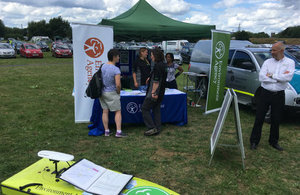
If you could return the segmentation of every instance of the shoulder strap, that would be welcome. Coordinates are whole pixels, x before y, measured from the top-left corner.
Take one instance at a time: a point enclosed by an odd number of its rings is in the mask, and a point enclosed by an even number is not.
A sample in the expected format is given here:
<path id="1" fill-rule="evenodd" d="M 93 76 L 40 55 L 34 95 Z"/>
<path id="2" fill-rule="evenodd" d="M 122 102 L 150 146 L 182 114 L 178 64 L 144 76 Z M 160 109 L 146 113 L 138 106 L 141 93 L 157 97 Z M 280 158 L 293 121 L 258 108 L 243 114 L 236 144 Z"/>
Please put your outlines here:
<path id="1" fill-rule="evenodd" d="M 102 74 L 102 67 L 104 64 L 103 62 L 100 67 L 97 72 L 96 72 L 99 77 L 99 75 L 101 72 Z M 100 75 L 100 77 L 101 76 L 103 75 Z"/>
<path id="2" fill-rule="evenodd" d="M 101 70 L 103 65 L 105 64 L 103 63 L 102 63 L 98 71 L 101 72 L 103 70 Z"/>

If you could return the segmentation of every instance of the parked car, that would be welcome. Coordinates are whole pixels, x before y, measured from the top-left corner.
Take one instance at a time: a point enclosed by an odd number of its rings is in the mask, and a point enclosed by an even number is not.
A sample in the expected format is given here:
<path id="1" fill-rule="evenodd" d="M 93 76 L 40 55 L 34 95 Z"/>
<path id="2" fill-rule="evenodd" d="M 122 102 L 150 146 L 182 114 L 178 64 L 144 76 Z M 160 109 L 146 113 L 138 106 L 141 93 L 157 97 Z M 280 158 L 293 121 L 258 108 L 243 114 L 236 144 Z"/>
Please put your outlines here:
<path id="1" fill-rule="evenodd" d="M 37 47 L 38 45 L 40 49 L 44 52 L 50 51 L 50 49 L 46 42 L 42 41 L 39 41 L 36 43 Z"/>
<path id="2" fill-rule="evenodd" d="M 287 46 L 286 49 L 289 53 L 299 60 L 300 60 L 300 46 L 296 45 L 289 45 L 291 46 Z"/>
<path id="3" fill-rule="evenodd" d="M 20 51 L 20 55 L 27 58 L 35 57 L 39 58 L 43 58 L 43 53 L 39 47 L 35 44 L 31 43 L 23 43 L 21 46 Z"/>
<path id="4" fill-rule="evenodd" d="M 235 47 L 237 44 L 232 44 L 231 40 L 231 47 L 229 51 L 229 56 L 227 69 L 226 82 L 226 87 L 232 88 L 236 91 L 238 98 L 239 103 L 246 105 L 250 105 L 255 106 L 255 95 L 257 90 L 260 85 L 259 76 L 259 72 L 262 65 L 265 60 L 272 57 L 270 52 L 270 48 L 254 48 L 246 47 L 241 41 L 239 47 Z M 210 39 L 205 41 L 201 40 L 196 45 L 193 51 L 189 68 L 190 72 L 200 73 L 209 75 L 210 67 L 211 43 Z M 285 56 L 290 58 L 294 60 L 296 65 L 296 70 L 293 78 L 288 87 L 285 91 L 285 103 L 286 107 L 290 107 L 300 109 L 300 61 L 299 61 L 287 52 L 285 52 Z M 207 91 L 208 80 L 206 78 L 202 83 L 201 89 L 205 92 Z M 194 81 L 198 82 L 194 77 Z"/>
<path id="5" fill-rule="evenodd" d="M 73 55 L 73 44 L 71 43 L 66 43 L 66 44 L 71 51 Z"/>
<path id="6" fill-rule="evenodd" d="M 55 46 L 53 48 L 52 52 L 52 56 L 57 57 L 72 57 L 73 55 L 71 51 L 67 45 L 63 44 L 55 44 Z"/>
<path id="7" fill-rule="evenodd" d="M 64 44 L 60 41 L 54 41 L 56 42 L 52 42 L 51 47 L 51 51 L 52 53 L 55 49 L 57 45 L 59 45 Z"/>
<path id="8" fill-rule="evenodd" d="M 20 50 L 21 46 L 23 43 L 22 41 L 17 41 L 15 45 L 15 49 L 14 47 L 16 54 L 20 54 Z"/>
<path id="9" fill-rule="evenodd" d="M 3 58 L 16 58 L 15 52 L 11 45 L 7 43 L 0 43 L 0 57 Z"/>

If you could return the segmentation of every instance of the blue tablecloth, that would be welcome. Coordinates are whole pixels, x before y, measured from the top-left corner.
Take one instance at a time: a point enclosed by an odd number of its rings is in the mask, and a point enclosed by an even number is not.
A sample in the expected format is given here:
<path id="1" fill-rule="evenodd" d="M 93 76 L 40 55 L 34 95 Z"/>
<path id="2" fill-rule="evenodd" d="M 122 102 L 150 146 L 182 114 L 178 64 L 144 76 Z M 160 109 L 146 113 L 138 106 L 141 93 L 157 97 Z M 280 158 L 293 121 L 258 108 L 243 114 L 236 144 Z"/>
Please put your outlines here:
<path id="1" fill-rule="evenodd" d="M 183 125 L 187 124 L 188 119 L 187 118 L 187 94 L 175 89 L 166 89 L 165 95 L 163 101 L 161 105 L 161 111 L 162 123 L 173 123 L 177 125 Z M 121 106 L 122 120 L 122 124 L 127 123 L 127 124 L 134 123 L 143 123 L 143 119 L 141 109 L 145 97 L 145 93 L 137 90 L 131 91 L 121 91 Z M 99 135 L 103 134 L 104 128 L 102 122 L 102 109 L 99 100 L 95 99 L 92 112 L 92 115 L 90 119 L 92 123 L 89 127 L 90 131 L 89 135 Z M 109 123 L 112 124 L 114 123 L 114 113 L 110 113 L 109 118 Z"/>

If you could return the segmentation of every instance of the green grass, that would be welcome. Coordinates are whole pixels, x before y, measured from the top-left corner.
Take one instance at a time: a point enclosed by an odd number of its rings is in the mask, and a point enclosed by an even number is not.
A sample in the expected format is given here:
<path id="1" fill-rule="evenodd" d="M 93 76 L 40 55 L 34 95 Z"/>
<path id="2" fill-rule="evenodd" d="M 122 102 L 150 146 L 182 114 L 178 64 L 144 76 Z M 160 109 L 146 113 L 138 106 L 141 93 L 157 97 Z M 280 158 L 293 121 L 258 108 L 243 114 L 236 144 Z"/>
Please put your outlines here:
<path id="1" fill-rule="evenodd" d="M 132 174 L 138 177 L 160 184 L 181 194 L 300 194 L 300 186 L 299 182 L 300 174 L 299 165 L 300 153 L 300 124 L 299 115 L 291 115 L 283 121 L 280 130 L 280 143 L 284 148 L 284 152 L 279 152 L 268 145 L 269 125 L 265 123 L 260 145 L 256 151 L 249 151 L 249 138 L 254 120 L 255 114 L 249 107 L 240 106 L 241 121 L 246 157 L 245 161 L 246 171 L 242 170 L 240 155 L 238 150 L 221 147 L 217 147 L 211 168 L 208 166 L 210 155 L 210 137 L 218 114 L 203 115 L 203 109 L 188 107 L 188 124 L 183 127 L 165 124 L 162 133 L 154 137 L 145 137 L 143 133 L 145 129 L 144 125 L 123 125 L 123 130 L 130 135 L 125 139 L 116 139 L 112 137 L 92 137 L 88 136 L 87 124 L 74 124 L 74 100 L 71 95 L 73 87 L 73 72 L 72 59 L 57 59 L 46 55 L 44 59 L 0 59 L 0 178 L 1 182 L 38 160 L 37 152 L 44 149 L 58 151 L 73 154 L 76 160 L 86 158 L 107 168 Z M 230 109 L 219 143 L 235 143 L 234 135 L 226 134 L 228 132 L 234 132 L 233 113 Z M 178 83 L 182 87 L 184 77 L 180 75 Z M 10 65 L 25 65 L 23 66 L 3 66 Z M 202 105 L 205 100 L 201 100 Z"/>

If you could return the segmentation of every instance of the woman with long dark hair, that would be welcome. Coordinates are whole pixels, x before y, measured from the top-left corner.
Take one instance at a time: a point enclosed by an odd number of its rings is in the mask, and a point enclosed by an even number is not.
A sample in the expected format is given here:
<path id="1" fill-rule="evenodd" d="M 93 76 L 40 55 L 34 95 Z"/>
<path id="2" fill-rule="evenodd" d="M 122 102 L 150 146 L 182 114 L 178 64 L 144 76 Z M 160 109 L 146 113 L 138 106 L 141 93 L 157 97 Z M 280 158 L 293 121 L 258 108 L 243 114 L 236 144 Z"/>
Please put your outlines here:
<path id="1" fill-rule="evenodd" d="M 173 53 L 167 53 L 166 55 L 166 59 L 167 63 L 168 71 L 166 82 L 166 88 L 175 89 L 177 89 L 176 77 L 177 77 L 183 72 L 183 68 L 174 62 L 174 57 Z M 179 72 L 177 74 L 176 71 L 178 68 Z"/>
<path id="2" fill-rule="evenodd" d="M 142 111 L 144 122 L 148 129 L 148 130 L 143 134 L 147 136 L 156 135 L 161 131 L 161 114 L 160 109 L 161 103 L 163 99 L 165 91 L 167 72 L 167 67 L 165 63 L 164 62 L 164 55 L 162 51 L 157 48 L 151 51 L 151 58 L 152 60 L 155 64 L 153 70 L 150 75 L 150 78 L 146 81 L 148 81 L 148 87 L 146 95 L 146 97 L 142 106 Z M 154 116 L 154 120 L 152 119 L 151 110 L 152 110 Z"/>

